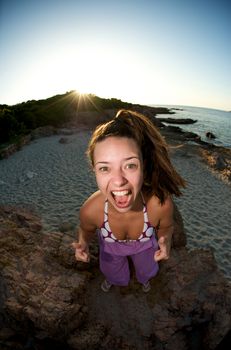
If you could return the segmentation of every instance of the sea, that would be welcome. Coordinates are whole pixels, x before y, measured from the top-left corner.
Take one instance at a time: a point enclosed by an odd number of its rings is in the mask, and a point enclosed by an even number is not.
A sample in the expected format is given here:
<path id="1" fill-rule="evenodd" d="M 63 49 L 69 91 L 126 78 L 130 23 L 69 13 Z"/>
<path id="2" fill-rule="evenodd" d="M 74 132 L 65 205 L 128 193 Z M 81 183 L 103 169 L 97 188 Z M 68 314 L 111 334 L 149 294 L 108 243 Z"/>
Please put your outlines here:
<path id="1" fill-rule="evenodd" d="M 220 146 L 231 148 L 231 111 L 226 111 L 214 109 L 187 106 L 171 105 L 160 106 L 170 109 L 175 114 L 171 115 L 168 114 L 164 115 L 159 115 L 159 117 L 164 118 L 170 118 L 168 117 L 177 118 L 188 118 L 198 121 L 194 124 L 182 125 L 179 124 L 182 130 L 187 131 L 193 132 L 200 136 L 201 140 Z M 209 139 L 205 136 L 207 132 L 211 132 L 215 135 L 216 139 Z M 157 105 L 149 105 L 154 107 Z"/>

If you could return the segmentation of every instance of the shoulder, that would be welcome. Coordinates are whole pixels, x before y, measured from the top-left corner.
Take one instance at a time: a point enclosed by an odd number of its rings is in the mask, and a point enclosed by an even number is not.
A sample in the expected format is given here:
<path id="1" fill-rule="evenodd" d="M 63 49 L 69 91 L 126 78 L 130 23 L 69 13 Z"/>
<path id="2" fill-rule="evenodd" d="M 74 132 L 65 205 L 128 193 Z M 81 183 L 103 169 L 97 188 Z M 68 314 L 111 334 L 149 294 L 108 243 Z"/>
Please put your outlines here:
<path id="1" fill-rule="evenodd" d="M 148 214 L 150 218 L 150 220 L 153 215 L 158 219 L 159 222 L 164 217 L 169 217 L 169 218 L 173 217 L 174 205 L 173 201 L 171 196 L 166 197 L 166 198 L 163 204 L 162 204 L 157 196 L 153 195 L 145 198 Z"/>
<path id="2" fill-rule="evenodd" d="M 102 215 L 103 215 L 105 199 L 103 195 L 102 195 L 100 191 L 97 191 L 91 195 L 83 204 L 80 209 L 80 220 L 83 224 L 83 222 L 87 222 L 97 227 L 102 220 Z"/>

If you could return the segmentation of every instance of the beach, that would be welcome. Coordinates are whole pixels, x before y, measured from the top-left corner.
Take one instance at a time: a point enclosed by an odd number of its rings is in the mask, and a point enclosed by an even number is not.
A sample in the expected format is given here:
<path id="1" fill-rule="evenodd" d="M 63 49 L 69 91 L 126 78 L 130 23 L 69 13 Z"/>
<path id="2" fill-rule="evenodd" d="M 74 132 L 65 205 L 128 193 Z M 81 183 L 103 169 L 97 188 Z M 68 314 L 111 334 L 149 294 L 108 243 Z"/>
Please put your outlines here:
<path id="1" fill-rule="evenodd" d="M 230 280 L 231 278 L 231 239 L 230 232 L 231 218 L 230 214 L 231 200 L 231 185 L 221 179 L 221 175 L 213 171 L 205 162 L 201 156 L 198 147 L 199 146 L 187 145 L 186 144 L 171 151 L 171 158 L 176 168 L 187 182 L 187 187 L 183 192 L 183 196 L 175 199 L 177 205 L 183 218 L 185 230 L 187 237 L 187 245 L 190 249 L 199 248 L 212 248 L 219 267 Z"/>
<path id="2" fill-rule="evenodd" d="M 1 204 L 7 204 L 32 208 L 42 217 L 43 224 L 46 231 L 56 231 L 61 229 L 72 230 L 73 236 L 78 223 L 78 211 L 84 201 L 96 188 L 96 184 L 85 154 L 88 141 L 91 134 L 91 130 L 84 130 L 70 135 L 65 135 L 65 143 L 60 143 L 60 135 L 41 138 L 33 141 L 8 158 L 0 161 L 0 188 Z M 223 180 L 218 173 L 212 171 L 201 155 L 201 147 L 196 144 L 183 142 L 175 133 L 164 135 L 170 146 L 170 156 L 177 170 L 187 180 L 187 186 L 183 191 L 183 196 L 179 198 L 174 198 L 183 218 L 185 230 L 187 235 L 187 245 L 189 249 L 198 248 L 212 248 L 219 267 L 224 273 L 227 278 L 231 280 L 231 239 L 230 235 L 231 219 L 230 213 L 231 201 L 231 187 L 229 183 Z"/>

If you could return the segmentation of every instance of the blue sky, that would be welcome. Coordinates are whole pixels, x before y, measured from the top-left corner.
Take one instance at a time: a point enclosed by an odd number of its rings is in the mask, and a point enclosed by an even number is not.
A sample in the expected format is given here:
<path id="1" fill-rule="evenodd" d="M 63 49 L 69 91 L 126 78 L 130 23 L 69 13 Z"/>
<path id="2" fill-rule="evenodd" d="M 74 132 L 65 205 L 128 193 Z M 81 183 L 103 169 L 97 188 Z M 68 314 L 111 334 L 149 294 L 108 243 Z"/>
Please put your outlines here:
<path id="1" fill-rule="evenodd" d="M 0 104 L 14 104 L 28 100 L 45 98 L 72 90 L 95 94 L 101 97 L 114 97 L 130 102 L 143 104 L 200 106 L 227 110 L 231 110 L 231 2 L 220 0 L 151 0 L 97 0 L 0 0 Z"/>

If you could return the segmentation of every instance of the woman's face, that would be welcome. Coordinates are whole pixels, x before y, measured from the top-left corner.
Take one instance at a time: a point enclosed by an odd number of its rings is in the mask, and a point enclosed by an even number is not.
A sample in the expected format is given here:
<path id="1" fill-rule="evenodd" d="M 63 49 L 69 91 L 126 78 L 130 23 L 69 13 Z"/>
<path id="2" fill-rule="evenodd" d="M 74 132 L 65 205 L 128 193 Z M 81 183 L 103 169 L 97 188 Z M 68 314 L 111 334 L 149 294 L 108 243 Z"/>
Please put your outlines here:
<path id="1" fill-rule="evenodd" d="M 122 212 L 128 212 L 133 206 L 141 189 L 143 181 L 143 163 L 141 153 L 137 144 L 133 139 L 125 137 L 112 137 L 107 138 L 104 140 L 97 143 L 94 150 L 94 168 L 96 179 L 99 189 L 117 211 Z"/>

